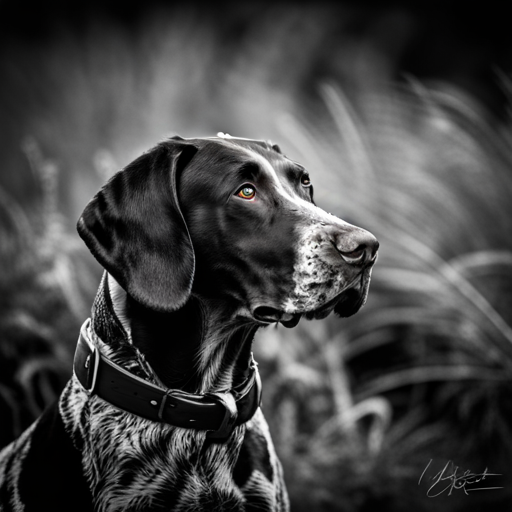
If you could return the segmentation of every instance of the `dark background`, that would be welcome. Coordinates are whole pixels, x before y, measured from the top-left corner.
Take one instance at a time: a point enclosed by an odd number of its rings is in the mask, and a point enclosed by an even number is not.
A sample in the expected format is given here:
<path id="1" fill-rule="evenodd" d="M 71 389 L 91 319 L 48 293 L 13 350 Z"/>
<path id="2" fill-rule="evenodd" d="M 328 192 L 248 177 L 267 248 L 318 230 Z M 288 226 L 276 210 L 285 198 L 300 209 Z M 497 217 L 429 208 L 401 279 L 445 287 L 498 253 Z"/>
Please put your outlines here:
<path id="1" fill-rule="evenodd" d="M 129 1 L 117 1 L 63 2 L 59 1 L 35 2 L 13 2 L 4 0 L 0 5 L 2 42 L 15 51 L 17 44 L 38 44 L 53 37 L 64 27 L 79 34 L 102 18 L 107 24 L 121 25 L 132 31 L 143 30 L 147 12 L 164 10 L 169 16 L 183 8 L 195 11 L 198 17 L 206 17 L 215 26 L 226 45 L 235 45 L 258 19 L 261 11 L 274 9 L 279 6 L 293 10 L 310 6 L 316 9 L 327 9 L 340 21 L 325 37 L 333 40 L 346 34 L 364 35 L 380 24 L 382 29 L 374 34 L 389 52 L 397 51 L 397 46 L 401 47 L 395 70 L 397 80 L 404 73 L 411 73 L 419 78 L 447 80 L 464 87 L 481 98 L 499 115 L 503 109 L 503 94 L 496 82 L 495 70 L 510 71 L 512 39 L 508 18 L 508 6 L 506 2 L 456 1 L 408 1 L 372 0 L 329 2 L 252 2 L 242 3 L 226 1 L 212 2 L 188 2 L 184 3 L 149 0 L 145 2 Z M 386 24 L 386 20 L 394 17 L 395 23 Z M 318 69 L 320 75 L 330 71 Z"/>

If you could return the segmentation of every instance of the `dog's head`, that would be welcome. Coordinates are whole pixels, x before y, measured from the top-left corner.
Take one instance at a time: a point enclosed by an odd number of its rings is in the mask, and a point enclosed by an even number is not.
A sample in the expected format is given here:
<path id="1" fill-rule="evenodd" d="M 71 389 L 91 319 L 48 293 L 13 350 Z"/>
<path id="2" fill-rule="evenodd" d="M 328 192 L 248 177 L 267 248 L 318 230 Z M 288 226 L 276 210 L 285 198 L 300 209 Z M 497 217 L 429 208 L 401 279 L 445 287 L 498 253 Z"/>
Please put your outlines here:
<path id="1" fill-rule="evenodd" d="M 302 315 L 311 318 L 322 318 L 334 310 L 343 317 L 356 313 L 366 299 L 372 267 L 376 259 L 378 242 L 369 232 L 349 224 L 317 207 L 313 201 L 313 188 L 307 170 L 282 155 L 278 147 L 264 142 L 225 137 L 208 139 L 183 139 L 176 137 L 160 144 L 140 157 L 114 176 L 89 203 L 78 223 L 78 231 L 97 260 L 121 285 L 131 297 L 145 306 L 158 311 L 174 311 L 183 306 L 192 293 L 220 301 L 238 317 L 261 324 L 280 322 L 289 327 L 296 325 Z"/>

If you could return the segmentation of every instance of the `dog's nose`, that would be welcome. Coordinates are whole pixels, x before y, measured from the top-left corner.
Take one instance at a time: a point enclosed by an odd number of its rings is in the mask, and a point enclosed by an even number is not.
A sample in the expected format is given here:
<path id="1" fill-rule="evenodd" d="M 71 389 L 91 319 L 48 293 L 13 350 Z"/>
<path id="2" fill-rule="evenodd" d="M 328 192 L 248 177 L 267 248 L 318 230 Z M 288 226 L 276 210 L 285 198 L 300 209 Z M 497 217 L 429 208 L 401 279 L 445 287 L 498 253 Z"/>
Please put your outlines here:
<path id="1" fill-rule="evenodd" d="M 344 235 L 342 243 L 336 243 L 335 246 L 342 259 L 348 264 L 353 265 L 373 264 L 376 259 L 379 246 L 379 243 L 375 237 L 369 232 L 359 228 L 348 234 Z"/>

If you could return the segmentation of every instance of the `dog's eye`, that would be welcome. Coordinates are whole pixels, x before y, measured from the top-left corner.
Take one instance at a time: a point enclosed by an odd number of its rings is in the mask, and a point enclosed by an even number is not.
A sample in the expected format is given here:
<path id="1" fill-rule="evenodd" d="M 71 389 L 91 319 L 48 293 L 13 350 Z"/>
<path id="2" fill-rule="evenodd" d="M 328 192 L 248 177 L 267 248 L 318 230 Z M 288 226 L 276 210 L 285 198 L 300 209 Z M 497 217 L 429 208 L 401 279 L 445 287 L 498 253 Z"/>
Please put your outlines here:
<path id="1" fill-rule="evenodd" d="M 245 185 L 238 191 L 237 196 L 248 200 L 254 199 L 253 198 L 255 197 L 256 193 L 255 189 L 251 186 L 247 185 Z"/>
<path id="2" fill-rule="evenodd" d="M 311 186 L 311 181 L 309 175 L 310 174 L 303 174 L 301 177 L 301 182 L 302 186 L 307 187 Z"/>

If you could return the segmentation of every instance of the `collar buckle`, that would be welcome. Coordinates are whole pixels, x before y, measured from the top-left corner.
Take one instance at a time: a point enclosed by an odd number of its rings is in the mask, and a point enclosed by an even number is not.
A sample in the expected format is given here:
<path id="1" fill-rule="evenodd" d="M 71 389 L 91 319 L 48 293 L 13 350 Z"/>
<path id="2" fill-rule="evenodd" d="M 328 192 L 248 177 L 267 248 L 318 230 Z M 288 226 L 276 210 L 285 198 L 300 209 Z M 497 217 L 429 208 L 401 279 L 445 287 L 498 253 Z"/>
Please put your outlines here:
<path id="1" fill-rule="evenodd" d="M 94 391 L 96 385 L 99 362 L 98 352 L 95 346 L 87 358 L 85 363 L 85 367 L 88 371 L 87 383 L 87 387 L 85 387 L 85 390 L 92 394 Z M 91 371 L 91 365 L 92 367 L 92 374 Z M 90 364 L 92 360 L 92 365 Z"/>
<path id="2" fill-rule="evenodd" d="M 238 408 L 234 396 L 230 393 L 209 393 L 205 395 L 224 407 L 224 417 L 218 429 L 208 431 L 206 438 L 214 442 L 225 442 L 233 432 L 238 415 Z"/>
<path id="3" fill-rule="evenodd" d="M 84 366 L 87 371 L 87 378 L 85 383 L 84 388 L 88 393 L 93 394 L 96 386 L 100 357 L 99 352 L 97 348 L 88 338 L 88 336 L 81 335 L 81 339 L 85 341 L 88 347 L 89 351 L 85 361 Z"/>

